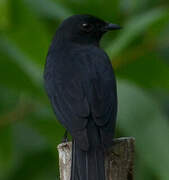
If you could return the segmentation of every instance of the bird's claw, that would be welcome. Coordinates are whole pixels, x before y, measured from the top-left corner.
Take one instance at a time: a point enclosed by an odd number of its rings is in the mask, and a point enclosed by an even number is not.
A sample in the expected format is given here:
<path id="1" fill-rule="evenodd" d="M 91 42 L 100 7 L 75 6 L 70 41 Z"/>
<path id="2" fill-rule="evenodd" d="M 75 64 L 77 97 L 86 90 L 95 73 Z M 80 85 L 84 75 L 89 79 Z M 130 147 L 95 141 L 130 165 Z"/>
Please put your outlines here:
<path id="1" fill-rule="evenodd" d="M 63 138 L 61 142 L 64 143 L 68 142 L 69 141 L 68 136 L 68 134 L 67 129 L 64 134 Z"/>

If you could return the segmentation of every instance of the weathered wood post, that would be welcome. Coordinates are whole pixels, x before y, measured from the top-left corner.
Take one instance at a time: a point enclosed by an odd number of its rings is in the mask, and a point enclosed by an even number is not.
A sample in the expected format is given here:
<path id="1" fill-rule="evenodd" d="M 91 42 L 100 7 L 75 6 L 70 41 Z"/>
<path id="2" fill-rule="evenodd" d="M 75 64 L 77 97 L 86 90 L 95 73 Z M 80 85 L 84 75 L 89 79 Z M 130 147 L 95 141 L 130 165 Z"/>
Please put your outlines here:
<path id="1" fill-rule="evenodd" d="M 132 137 L 126 137 L 124 138 L 120 138 L 114 139 L 114 144 L 105 154 L 105 165 L 106 179 L 109 180 L 133 180 L 134 157 L 134 147 L 135 139 Z M 63 143 L 59 145 L 58 146 L 59 157 L 60 177 L 61 180 L 70 180 L 71 166 L 71 154 L 72 144 L 73 143 L 69 142 L 67 143 Z"/>

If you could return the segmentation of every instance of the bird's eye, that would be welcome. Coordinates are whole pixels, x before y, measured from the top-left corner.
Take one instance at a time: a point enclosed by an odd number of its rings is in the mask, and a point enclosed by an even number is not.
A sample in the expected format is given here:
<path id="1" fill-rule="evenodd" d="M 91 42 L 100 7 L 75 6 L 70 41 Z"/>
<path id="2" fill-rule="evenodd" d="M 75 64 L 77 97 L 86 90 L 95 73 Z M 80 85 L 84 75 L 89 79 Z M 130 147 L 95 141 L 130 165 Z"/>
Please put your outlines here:
<path id="1" fill-rule="evenodd" d="M 92 24 L 84 23 L 81 25 L 81 29 L 86 32 L 88 32 L 92 31 L 93 27 L 93 25 Z"/>

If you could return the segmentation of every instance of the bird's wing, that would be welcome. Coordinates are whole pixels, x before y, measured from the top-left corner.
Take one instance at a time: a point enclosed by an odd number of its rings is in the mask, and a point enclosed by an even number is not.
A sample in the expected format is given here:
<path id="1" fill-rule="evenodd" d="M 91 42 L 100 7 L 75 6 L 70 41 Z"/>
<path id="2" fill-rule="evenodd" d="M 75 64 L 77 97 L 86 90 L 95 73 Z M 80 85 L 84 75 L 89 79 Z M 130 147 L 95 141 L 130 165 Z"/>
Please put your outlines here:
<path id="1" fill-rule="evenodd" d="M 105 80 L 101 77 L 99 78 L 98 76 L 98 78 L 93 80 L 92 83 L 92 115 L 95 120 L 95 121 L 98 126 L 102 126 L 109 122 L 109 121 L 113 121 L 113 118 L 115 118 L 117 110 L 117 97 L 116 88 L 116 84 L 115 80 L 111 79 L 112 80 Z"/>
<path id="2" fill-rule="evenodd" d="M 70 81 L 71 82 L 56 84 L 52 83 L 53 89 L 53 93 L 50 93 L 50 99 L 54 110 L 58 118 L 58 119 L 62 124 L 71 134 L 76 141 L 80 146 L 82 149 L 87 150 L 89 146 L 88 141 L 86 127 L 85 129 L 88 120 L 89 112 L 89 107 L 88 102 L 83 90 L 83 85 L 79 80 L 75 79 L 74 79 Z"/>
<path id="3" fill-rule="evenodd" d="M 100 125 L 100 131 L 102 139 L 102 143 L 106 146 L 110 146 L 114 135 L 116 119 L 117 109 L 117 97 L 116 82 L 114 73 L 110 62 L 108 56 L 104 55 L 105 56 L 99 55 L 95 64 L 95 67 L 96 77 L 92 82 L 92 97 L 91 106 L 92 116 L 95 122 L 99 127 Z"/>
<path id="4" fill-rule="evenodd" d="M 117 107 L 116 84 L 112 67 L 107 56 L 103 56 L 102 52 L 100 55 L 96 52 L 96 55 L 89 52 L 88 56 L 80 55 L 75 58 L 79 60 L 80 65 L 76 63 L 73 66 L 73 59 L 69 65 L 72 66 L 70 71 L 71 73 L 67 76 L 70 81 L 55 81 L 58 75 L 52 76 L 55 77 L 50 83 L 48 81 L 48 93 L 54 110 L 59 120 L 63 125 L 71 134 L 78 144 L 79 141 L 81 149 L 87 150 L 89 146 L 87 135 L 87 127 L 86 127 L 89 117 L 93 116 L 92 117 L 96 124 L 101 127 L 102 140 L 108 137 L 112 137 L 114 133 L 115 122 L 116 116 Z M 66 73 L 69 71 L 65 71 Z M 105 142 L 107 140 L 103 140 Z M 106 139 L 109 140 L 110 138 Z"/>

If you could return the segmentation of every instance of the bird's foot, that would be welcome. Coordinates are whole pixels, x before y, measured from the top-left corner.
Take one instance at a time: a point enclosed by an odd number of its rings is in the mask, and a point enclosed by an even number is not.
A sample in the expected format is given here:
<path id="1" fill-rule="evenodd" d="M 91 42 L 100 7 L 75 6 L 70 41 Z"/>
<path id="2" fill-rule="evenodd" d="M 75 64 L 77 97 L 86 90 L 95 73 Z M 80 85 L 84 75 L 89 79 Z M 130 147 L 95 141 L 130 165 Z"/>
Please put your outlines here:
<path id="1" fill-rule="evenodd" d="M 68 136 L 68 134 L 67 129 L 64 134 L 63 138 L 61 142 L 64 143 L 68 142 L 69 141 Z"/>

